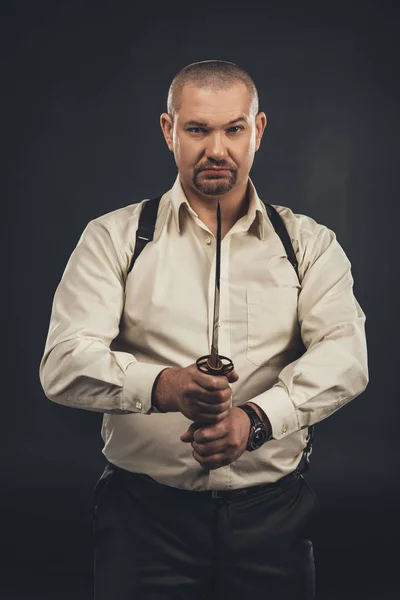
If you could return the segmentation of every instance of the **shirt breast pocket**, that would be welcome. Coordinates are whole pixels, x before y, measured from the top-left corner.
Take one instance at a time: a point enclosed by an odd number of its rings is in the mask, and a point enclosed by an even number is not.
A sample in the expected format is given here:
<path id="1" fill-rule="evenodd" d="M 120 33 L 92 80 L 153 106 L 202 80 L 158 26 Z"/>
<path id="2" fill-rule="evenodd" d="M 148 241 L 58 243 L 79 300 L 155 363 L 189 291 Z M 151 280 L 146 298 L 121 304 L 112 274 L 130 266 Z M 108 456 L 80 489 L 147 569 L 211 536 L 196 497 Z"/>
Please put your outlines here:
<path id="1" fill-rule="evenodd" d="M 248 331 L 247 354 L 248 360 L 257 366 L 283 366 L 292 361 L 299 350 L 299 345 L 301 341 L 297 316 L 297 306 L 299 287 L 289 287 L 269 286 L 262 290 L 246 289 Z"/>

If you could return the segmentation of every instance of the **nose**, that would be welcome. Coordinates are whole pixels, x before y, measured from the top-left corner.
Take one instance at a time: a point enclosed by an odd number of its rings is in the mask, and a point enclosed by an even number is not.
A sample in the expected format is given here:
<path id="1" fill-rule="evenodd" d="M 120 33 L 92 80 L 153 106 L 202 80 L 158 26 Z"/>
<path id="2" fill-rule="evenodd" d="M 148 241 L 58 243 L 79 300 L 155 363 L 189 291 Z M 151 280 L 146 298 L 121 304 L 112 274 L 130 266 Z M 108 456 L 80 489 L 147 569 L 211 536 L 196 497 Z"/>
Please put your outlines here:
<path id="1" fill-rule="evenodd" d="M 227 151 L 223 141 L 220 133 L 217 132 L 212 135 L 210 135 L 206 150 L 206 156 L 213 159 L 217 160 L 221 160 L 227 156 Z"/>

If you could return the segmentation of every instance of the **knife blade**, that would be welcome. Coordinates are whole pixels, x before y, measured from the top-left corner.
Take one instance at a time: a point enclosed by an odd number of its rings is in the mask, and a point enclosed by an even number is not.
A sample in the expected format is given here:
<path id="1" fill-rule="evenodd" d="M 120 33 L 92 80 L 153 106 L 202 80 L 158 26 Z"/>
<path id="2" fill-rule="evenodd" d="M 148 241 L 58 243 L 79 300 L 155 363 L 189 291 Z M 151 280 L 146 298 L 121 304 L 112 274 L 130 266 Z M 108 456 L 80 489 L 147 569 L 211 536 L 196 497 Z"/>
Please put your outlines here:
<path id="1" fill-rule="evenodd" d="M 232 360 L 224 356 L 220 356 L 218 351 L 219 331 L 220 286 L 220 274 L 221 252 L 221 216 L 220 203 L 218 200 L 217 209 L 217 224 L 216 247 L 215 281 L 214 298 L 213 330 L 210 354 L 200 357 L 196 362 L 198 369 L 203 372 L 215 375 L 225 375 L 233 371 L 234 367 Z"/>

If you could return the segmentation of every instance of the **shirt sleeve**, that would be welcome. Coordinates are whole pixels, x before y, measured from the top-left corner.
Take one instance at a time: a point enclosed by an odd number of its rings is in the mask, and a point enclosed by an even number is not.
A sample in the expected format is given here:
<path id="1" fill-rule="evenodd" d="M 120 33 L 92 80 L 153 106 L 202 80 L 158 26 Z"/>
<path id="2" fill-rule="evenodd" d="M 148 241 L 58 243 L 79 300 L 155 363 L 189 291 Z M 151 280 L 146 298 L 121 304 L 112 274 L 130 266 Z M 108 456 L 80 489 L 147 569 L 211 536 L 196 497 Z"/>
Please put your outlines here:
<path id="1" fill-rule="evenodd" d="M 300 267 L 302 286 L 298 301 L 298 319 L 305 350 L 303 355 L 283 368 L 275 385 L 251 400 L 263 410 L 271 423 L 273 438 L 279 440 L 294 432 L 317 423 L 330 415 L 363 392 L 368 382 L 367 349 L 365 331 L 365 316 L 353 293 L 353 280 L 351 272 L 351 264 L 332 231 L 322 226 L 319 232 L 311 237 L 305 247 Z"/>
<path id="2" fill-rule="evenodd" d="M 137 361 L 133 354 L 109 349 L 118 334 L 125 298 L 124 283 L 127 266 L 115 240 L 112 236 L 108 224 L 99 219 L 89 222 L 70 257 L 54 296 L 49 328 L 44 352 L 39 369 L 40 382 L 47 398 L 59 404 L 98 412 L 122 414 L 131 413 L 148 413 L 151 409 L 151 396 L 153 384 L 158 374 L 169 365 L 150 364 Z"/>

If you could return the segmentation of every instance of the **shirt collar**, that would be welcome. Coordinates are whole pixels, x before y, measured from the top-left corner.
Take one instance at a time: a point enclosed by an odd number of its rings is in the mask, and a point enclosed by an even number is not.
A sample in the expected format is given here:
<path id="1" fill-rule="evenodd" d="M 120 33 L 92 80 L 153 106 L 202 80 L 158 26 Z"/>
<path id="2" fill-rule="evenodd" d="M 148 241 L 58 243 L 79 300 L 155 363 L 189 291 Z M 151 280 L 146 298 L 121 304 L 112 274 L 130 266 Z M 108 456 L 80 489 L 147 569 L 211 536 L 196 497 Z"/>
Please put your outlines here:
<path id="1" fill-rule="evenodd" d="M 270 224 L 264 203 L 260 200 L 255 187 L 250 177 L 248 178 L 249 192 L 249 207 L 244 219 L 243 228 L 244 231 L 249 230 L 254 222 L 256 232 L 260 240 L 264 240 L 265 236 L 265 224 Z M 181 184 L 179 174 L 178 174 L 174 184 L 169 193 L 173 216 L 177 230 L 180 232 L 181 228 L 181 219 L 184 218 L 182 213 L 185 212 L 193 217 L 197 217 L 197 215 L 190 205 L 185 194 Z"/>

